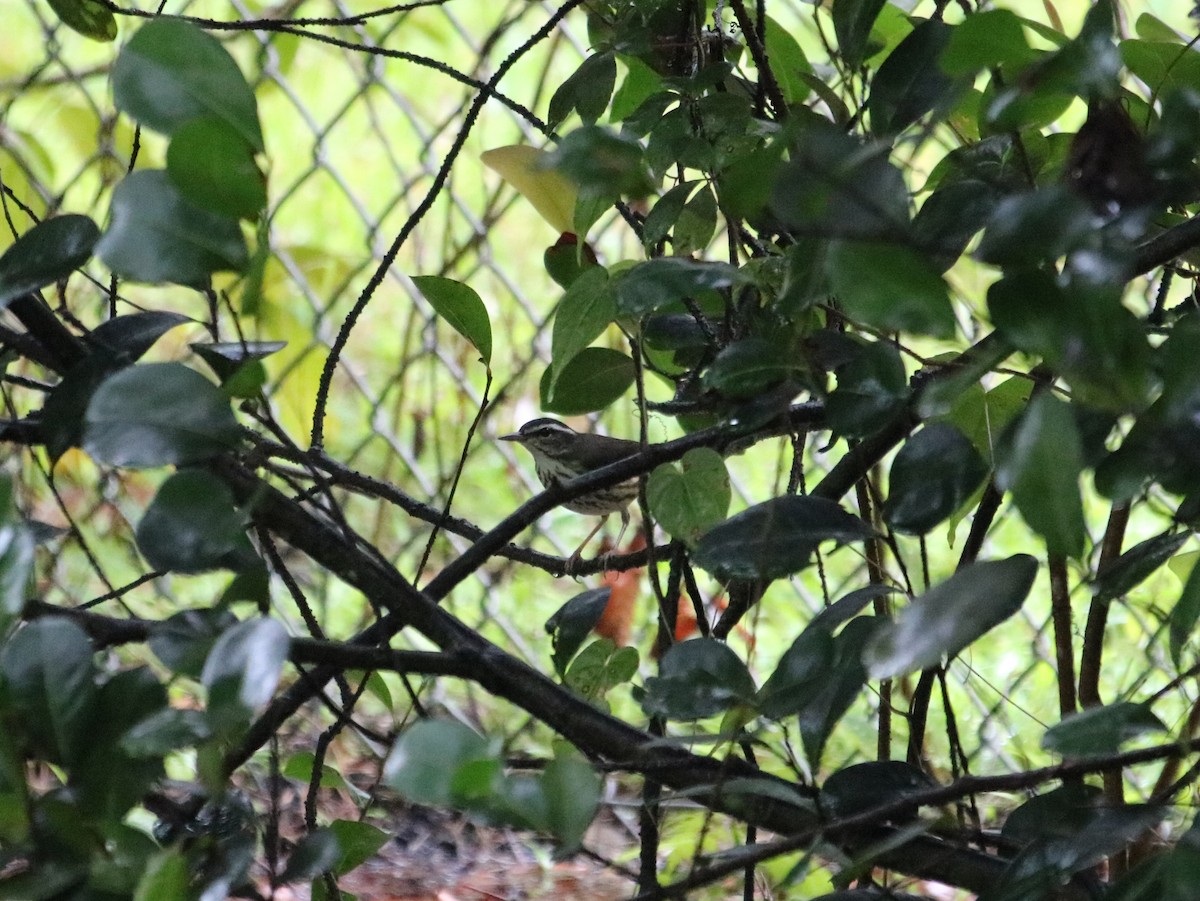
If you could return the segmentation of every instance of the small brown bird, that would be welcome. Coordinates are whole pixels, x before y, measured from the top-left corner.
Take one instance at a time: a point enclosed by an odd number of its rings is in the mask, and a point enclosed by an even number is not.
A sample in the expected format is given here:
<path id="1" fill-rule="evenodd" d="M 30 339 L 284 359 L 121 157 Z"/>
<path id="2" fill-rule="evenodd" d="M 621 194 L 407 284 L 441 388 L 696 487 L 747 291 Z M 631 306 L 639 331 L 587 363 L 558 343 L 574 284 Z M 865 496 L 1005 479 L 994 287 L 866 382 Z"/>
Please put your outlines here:
<path id="1" fill-rule="evenodd" d="M 537 477 L 545 488 L 553 486 L 638 453 L 641 447 L 637 442 L 598 435 L 580 433 L 558 420 L 540 417 L 525 423 L 516 433 L 502 436 L 501 440 L 517 442 L 533 456 Z M 638 482 L 637 478 L 600 489 L 566 502 L 564 506 L 571 511 L 603 517 L 568 559 L 567 568 L 568 573 L 577 565 L 584 547 L 602 527 L 610 513 L 620 512 L 622 525 L 614 546 L 618 546 L 629 523 L 628 505 L 637 497 Z"/>

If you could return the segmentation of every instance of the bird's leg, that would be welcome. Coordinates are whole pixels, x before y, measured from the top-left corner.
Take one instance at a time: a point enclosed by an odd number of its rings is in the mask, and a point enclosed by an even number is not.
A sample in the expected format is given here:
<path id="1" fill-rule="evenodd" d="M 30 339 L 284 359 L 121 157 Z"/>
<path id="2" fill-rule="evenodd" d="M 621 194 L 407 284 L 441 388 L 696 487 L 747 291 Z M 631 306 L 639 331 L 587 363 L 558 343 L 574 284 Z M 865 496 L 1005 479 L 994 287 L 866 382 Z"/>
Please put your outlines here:
<path id="1" fill-rule="evenodd" d="M 620 553 L 622 539 L 630 523 L 630 514 L 628 508 L 625 508 L 620 511 L 621 525 L 616 539 L 609 552 L 605 553 L 602 559 L 602 565 L 607 571 L 609 560 L 614 554 Z"/>
<path id="2" fill-rule="evenodd" d="M 571 555 L 567 559 L 564 570 L 565 574 L 569 576 L 574 577 L 581 561 L 582 552 L 586 546 L 591 540 L 600 530 L 607 519 L 607 515 L 601 517 L 599 522 L 585 538 Z"/>

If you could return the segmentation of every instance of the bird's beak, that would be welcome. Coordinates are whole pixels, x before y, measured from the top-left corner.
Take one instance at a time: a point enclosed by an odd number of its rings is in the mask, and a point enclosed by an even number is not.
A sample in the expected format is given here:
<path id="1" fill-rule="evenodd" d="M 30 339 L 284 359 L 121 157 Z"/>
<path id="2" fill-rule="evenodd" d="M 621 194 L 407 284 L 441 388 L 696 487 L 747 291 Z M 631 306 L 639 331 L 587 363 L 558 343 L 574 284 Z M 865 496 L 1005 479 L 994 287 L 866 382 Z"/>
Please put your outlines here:
<path id="1" fill-rule="evenodd" d="M 510 441 L 521 441 L 522 437 L 519 433 L 515 433 L 511 434 L 505 435 L 499 437 L 499 440 Z"/>

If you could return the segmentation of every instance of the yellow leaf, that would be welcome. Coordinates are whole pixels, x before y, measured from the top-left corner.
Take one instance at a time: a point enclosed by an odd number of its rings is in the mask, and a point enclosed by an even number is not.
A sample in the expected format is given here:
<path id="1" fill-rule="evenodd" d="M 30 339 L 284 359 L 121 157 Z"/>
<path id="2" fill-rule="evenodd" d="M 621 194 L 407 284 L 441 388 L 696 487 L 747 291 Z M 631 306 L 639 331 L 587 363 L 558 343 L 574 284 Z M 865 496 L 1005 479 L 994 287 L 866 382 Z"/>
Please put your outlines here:
<path id="1" fill-rule="evenodd" d="M 537 211 L 558 233 L 573 232 L 576 189 L 568 179 L 555 170 L 543 166 L 548 153 L 527 145 L 511 145 L 488 150 L 481 154 L 482 162 L 497 173 L 531 203 Z"/>

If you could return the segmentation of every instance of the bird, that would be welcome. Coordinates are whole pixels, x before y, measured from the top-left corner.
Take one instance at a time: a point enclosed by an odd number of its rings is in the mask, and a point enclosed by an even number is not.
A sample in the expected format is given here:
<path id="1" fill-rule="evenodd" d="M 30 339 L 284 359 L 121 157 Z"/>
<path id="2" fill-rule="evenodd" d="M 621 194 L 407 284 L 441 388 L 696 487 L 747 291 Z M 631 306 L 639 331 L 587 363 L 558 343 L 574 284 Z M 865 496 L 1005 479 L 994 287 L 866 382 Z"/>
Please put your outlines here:
<path id="1" fill-rule="evenodd" d="M 525 448 L 533 457 L 537 476 L 544 487 L 548 488 L 638 453 L 642 447 L 637 442 L 600 435 L 578 432 L 559 420 L 548 418 L 537 418 L 524 423 L 516 433 L 500 436 L 500 440 L 511 441 Z M 629 524 L 628 506 L 638 495 L 638 478 L 627 481 L 603 488 L 565 502 L 564 506 L 571 511 L 601 517 L 600 521 L 568 559 L 566 569 L 569 574 L 577 565 L 584 548 L 603 526 L 609 514 L 620 513 L 622 525 L 614 546 L 618 546 Z"/>

